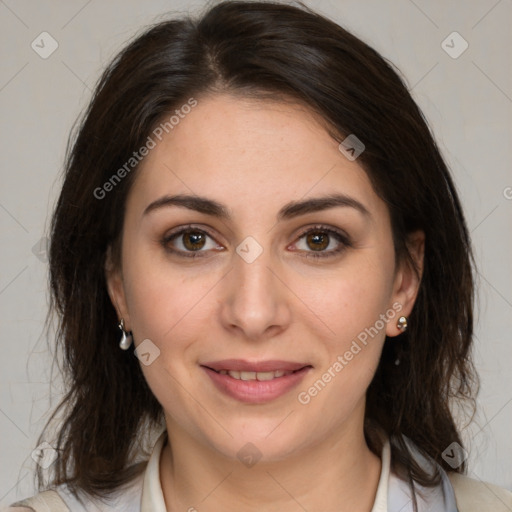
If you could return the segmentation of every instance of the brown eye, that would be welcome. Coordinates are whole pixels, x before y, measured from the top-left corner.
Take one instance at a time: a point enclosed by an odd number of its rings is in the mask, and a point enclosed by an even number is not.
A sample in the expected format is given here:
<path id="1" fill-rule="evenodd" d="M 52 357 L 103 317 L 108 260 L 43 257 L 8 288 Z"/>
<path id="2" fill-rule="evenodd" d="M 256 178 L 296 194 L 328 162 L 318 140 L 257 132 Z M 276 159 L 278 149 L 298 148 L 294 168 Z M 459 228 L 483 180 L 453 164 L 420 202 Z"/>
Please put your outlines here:
<path id="1" fill-rule="evenodd" d="M 311 249 L 315 251 L 321 251 L 328 247 L 329 243 L 329 237 L 326 233 L 318 232 L 309 232 L 306 237 L 306 242 Z"/>
<path id="2" fill-rule="evenodd" d="M 189 226 L 178 230 L 163 237 L 161 243 L 165 250 L 170 253 L 180 256 L 187 257 L 201 257 L 208 256 L 212 250 L 220 250 L 223 248 L 217 244 L 211 235 L 201 229 Z"/>
<path id="3" fill-rule="evenodd" d="M 325 258 L 339 255 L 352 245 L 350 238 L 345 233 L 329 227 L 323 226 L 316 226 L 306 231 L 301 235 L 296 243 L 297 248 L 306 258 Z"/>
<path id="4" fill-rule="evenodd" d="M 188 250 L 194 251 L 203 248 L 206 242 L 206 237 L 204 233 L 197 231 L 189 231 L 191 232 L 186 232 L 182 234 L 182 238 L 184 247 Z"/>

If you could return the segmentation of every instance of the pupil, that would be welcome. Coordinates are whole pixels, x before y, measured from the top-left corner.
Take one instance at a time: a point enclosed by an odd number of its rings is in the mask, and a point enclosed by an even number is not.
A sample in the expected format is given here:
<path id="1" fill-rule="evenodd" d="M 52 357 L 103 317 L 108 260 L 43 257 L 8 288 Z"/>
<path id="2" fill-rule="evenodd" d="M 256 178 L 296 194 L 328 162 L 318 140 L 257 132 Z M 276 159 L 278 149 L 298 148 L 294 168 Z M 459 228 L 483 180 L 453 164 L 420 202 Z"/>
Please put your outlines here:
<path id="1" fill-rule="evenodd" d="M 328 245 L 328 237 L 326 234 L 320 233 L 316 233 L 314 234 L 310 234 L 307 238 L 308 244 L 311 243 L 316 244 L 320 244 L 320 246 L 315 247 L 311 247 L 312 249 L 316 251 L 325 249 Z"/>
<path id="2" fill-rule="evenodd" d="M 197 233 L 185 233 L 184 238 L 184 244 L 186 248 L 192 250 L 201 249 L 204 245 L 205 241 L 204 239 L 204 235 L 196 232 Z"/>

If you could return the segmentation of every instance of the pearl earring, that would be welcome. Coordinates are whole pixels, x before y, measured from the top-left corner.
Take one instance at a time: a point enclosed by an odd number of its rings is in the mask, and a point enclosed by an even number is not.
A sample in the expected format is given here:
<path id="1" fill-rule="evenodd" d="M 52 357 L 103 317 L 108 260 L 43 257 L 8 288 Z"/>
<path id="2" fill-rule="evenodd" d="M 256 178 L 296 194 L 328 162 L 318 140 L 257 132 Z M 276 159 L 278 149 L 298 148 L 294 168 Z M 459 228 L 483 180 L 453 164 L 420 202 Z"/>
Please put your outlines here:
<path id="1" fill-rule="evenodd" d="M 118 326 L 122 332 L 122 336 L 119 345 L 122 350 L 128 350 L 132 344 L 133 338 L 131 333 L 124 330 L 124 319 L 121 319 L 119 324 L 118 325 Z"/>

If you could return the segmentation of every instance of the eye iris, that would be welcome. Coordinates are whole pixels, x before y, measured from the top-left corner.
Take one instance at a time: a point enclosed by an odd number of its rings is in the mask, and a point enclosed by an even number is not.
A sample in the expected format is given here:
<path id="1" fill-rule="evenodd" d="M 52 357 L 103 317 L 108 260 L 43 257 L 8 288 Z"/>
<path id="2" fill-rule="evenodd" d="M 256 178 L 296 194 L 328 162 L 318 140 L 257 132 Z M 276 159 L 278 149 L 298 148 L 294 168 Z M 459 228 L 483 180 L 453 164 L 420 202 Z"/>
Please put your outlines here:
<path id="1" fill-rule="evenodd" d="M 316 233 L 311 233 L 307 235 L 307 241 L 308 245 L 311 243 L 316 245 L 316 247 L 310 247 L 315 251 L 319 251 L 324 249 L 328 246 L 329 242 L 329 236 L 324 233 L 314 232 Z"/>
<path id="2" fill-rule="evenodd" d="M 183 242 L 185 247 L 190 250 L 197 250 L 202 248 L 205 244 L 205 237 L 203 233 L 195 232 L 188 232 L 183 234 Z"/>

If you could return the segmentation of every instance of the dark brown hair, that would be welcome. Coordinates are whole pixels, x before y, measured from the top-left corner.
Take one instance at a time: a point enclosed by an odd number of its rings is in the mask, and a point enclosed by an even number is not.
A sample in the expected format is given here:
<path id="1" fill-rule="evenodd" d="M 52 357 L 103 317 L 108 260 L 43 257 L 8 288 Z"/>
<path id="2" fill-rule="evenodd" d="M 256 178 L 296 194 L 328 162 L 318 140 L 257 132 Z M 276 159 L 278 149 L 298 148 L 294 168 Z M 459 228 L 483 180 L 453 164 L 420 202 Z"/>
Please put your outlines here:
<path id="1" fill-rule="evenodd" d="M 410 330 L 384 345 L 380 364 L 367 393 L 365 433 L 370 448 L 380 456 L 380 442 L 375 430 L 376 424 L 391 436 L 392 461 L 411 484 L 433 485 L 439 481 L 439 473 L 429 474 L 415 463 L 401 434 L 406 436 L 448 471 L 453 470 L 440 455 L 453 441 L 463 444 L 449 407 L 455 403 L 474 403 L 473 385 L 479 384 L 471 358 L 473 326 L 473 257 L 467 227 L 454 184 L 426 122 L 399 75 L 383 57 L 344 28 L 301 5 L 297 7 L 275 3 L 225 1 L 209 9 L 197 20 L 188 17 L 157 23 L 131 42 L 104 71 L 81 123 L 70 140 L 62 190 L 52 219 L 50 257 L 51 308 L 59 315 L 58 339 L 68 390 L 54 414 L 62 413 L 63 419 L 55 444 L 60 454 L 50 484 L 67 483 L 73 491 L 80 489 L 95 496 L 104 497 L 144 469 L 142 465 L 134 465 L 134 455 L 141 451 L 140 440 L 149 427 L 162 424 L 162 408 L 149 389 L 133 353 L 119 351 L 118 319 L 107 292 L 104 269 L 107 249 L 112 246 L 117 265 L 126 198 L 137 170 L 130 171 L 103 199 L 95 194 L 147 139 L 159 122 L 191 97 L 199 98 L 220 92 L 248 97 L 289 99 L 302 104 L 322 116 L 336 141 L 354 133 L 367 147 L 359 158 L 377 193 L 389 207 L 397 261 L 411 260 L 406 244 L 408 233 L 421 228 L 426 234 L 424 269 L 417 300 L 409 319 Z M 39 473 L 40 489 L 45 485 Z M 464 463 L 456 471 L 465 472 Z M 393 364 L 400 357 L 400 367 Z"/>

